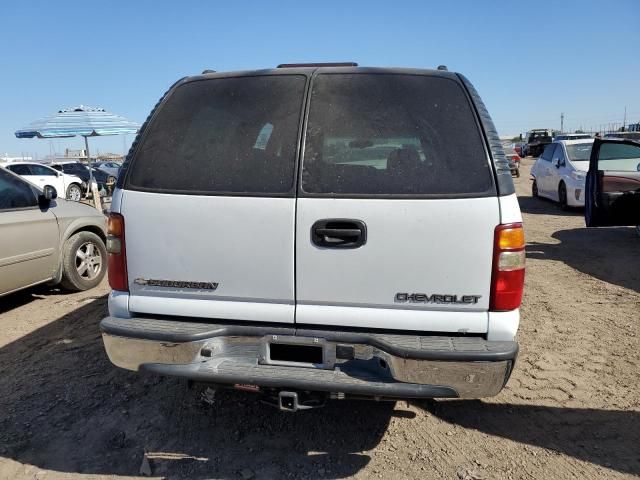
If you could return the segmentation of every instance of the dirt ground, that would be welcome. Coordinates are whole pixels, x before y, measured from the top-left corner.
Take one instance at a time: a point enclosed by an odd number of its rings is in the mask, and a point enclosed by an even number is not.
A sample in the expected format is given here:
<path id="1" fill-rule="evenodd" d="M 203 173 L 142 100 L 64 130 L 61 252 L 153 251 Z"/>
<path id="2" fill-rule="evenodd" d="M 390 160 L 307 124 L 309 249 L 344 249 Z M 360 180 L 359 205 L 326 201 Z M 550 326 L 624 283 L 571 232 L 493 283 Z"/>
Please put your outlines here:
<path id="1" fill-rule="evenodd" d="M 447 478 L 451 479 L 628 478 L 640 476 L 640 411 L 638 322 L 640 317 L 640 240 L 631 228 L 585 229 L 581 211 L 563 212 L 554 204 L 530 197 L 529 169 L 533 161 L 526 159 L 517 187 L 525 220 L 528 268 L 519 339 L 522 351 L 510 382 L 500 396 L 482 401 L 428 401 L 385 403 L 335 401 L 324 409 L 290 415 L 260 404 L 249 394 L 221 391 L 212 396 L 201 388 L 189 390 L 182 381 L 138 375 L 114 368 L 105 357 L 97 325 L 106 312 L 107 283 L 92 291 L 73 295 L 42 287 L 0 299 L 0 479 L 120 478 L 139 475 L 145 454 L 153 476 L 169 478 L 279 478 Z"/>

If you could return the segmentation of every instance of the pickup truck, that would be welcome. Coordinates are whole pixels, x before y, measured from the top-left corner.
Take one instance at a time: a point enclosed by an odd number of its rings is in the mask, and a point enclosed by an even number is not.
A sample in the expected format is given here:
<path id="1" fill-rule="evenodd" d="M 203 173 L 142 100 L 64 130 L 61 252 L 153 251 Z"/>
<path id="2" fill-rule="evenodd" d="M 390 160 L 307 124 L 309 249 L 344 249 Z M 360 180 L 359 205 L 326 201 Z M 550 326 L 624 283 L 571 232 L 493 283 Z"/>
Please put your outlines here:
<path id="1" fill-rule="evenodd" d="M 543 151 L 546 146 L 552 142 L 552 131 L 548 129 L 533 129 L 525 134 L 524 141 L 525 142 L 522 146 L 522 157 L 531 156 L 538 157 Z"/>

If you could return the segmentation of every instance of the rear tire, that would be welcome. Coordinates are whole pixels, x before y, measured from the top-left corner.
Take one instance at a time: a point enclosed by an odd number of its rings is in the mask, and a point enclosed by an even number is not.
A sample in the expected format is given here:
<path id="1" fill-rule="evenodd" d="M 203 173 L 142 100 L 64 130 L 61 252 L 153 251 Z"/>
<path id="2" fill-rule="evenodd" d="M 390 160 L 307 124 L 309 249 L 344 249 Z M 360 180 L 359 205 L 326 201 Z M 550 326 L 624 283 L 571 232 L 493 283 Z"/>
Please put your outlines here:
<path id="1" fill-rule="evenodd" d="M 66 199 L 68 200 L 75 201 L 77 202 L 81 200 L 82 196 L 82 191 L 81 186 L 75 183 L 73 183 L 68 186 L 66 193 Z"/>
<path id="2" fill-rule="evenodd" d="M 61 282 L 61 286 L 65 289 L 72 291 L 82 291 L 87 290 L 96 286 L 101 282 L 105 275 L 107 267 L 107 253 L 103 240 L 97 235 L 91 232 L 83 231 L 72 236 L 65 242 L 62 253 L 63 257 L 63 273 Z"/>
<path id="3" fill-rule="evenodd" d="M 535 198 L 539 197 L 539 194 L 537 185 L 537 181 L 534 179 L 532 183 L 532 196 Z"/>
<path id="4" fill-rule="evenodd" d="M 566 186 L 564 182 L 560 182 L 558 189 L 559 204 L 560 204 L 561 209 L 566 210 L 568 209 L 567 196 Z"/>

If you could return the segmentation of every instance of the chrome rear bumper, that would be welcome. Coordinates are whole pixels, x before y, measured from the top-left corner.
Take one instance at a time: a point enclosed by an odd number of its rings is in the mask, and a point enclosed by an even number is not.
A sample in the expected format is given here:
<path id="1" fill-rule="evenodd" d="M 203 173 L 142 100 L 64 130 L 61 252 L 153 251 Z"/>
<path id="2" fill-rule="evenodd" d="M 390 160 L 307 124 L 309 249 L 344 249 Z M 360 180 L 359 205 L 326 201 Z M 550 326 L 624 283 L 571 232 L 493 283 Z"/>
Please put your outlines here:
<path id="1" fill-rule="evenodd" d="M 242 384 L 273 388 L 283 388 L 397 398 L 451 397 L 476 398 L 496 395 L 508 380 L 518 351 L 517 342 L 492 342 L 476 337 L 423 336 L 331 331 L 252 325 L 205 324 L 171 320 L 142 318 L 126 319 L 107 317 L 100 323 L 106 351 L 112 363 L 122 368 L 188 378 L 193 380 L 224 384 Z M 314 367 L 274 364 L 265 358 L 264 344 L 284 337 L 313 339 L 323 344 L 330 361 Z"/>

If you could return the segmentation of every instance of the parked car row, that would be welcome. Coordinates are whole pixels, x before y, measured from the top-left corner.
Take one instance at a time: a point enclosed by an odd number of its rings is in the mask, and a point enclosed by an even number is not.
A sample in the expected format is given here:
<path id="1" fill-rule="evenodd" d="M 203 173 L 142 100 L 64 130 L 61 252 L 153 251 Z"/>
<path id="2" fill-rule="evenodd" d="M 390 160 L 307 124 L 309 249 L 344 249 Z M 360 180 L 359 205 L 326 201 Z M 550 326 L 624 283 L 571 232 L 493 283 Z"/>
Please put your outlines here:
<path id="1" fill-rule="evenodd" d="M 99 191 L 104 195 L 108 193 L 115 183 L 117 175 L 114 177 L 103 171 L 94 167 L 90 167 L 79 162 L 71 161 L 66 161 L 62 162 L 56 162 L 51 164 L 52 168 L 62 172 L 78 176 L 81 177 L 87 186 L 92 175 Z"/>
<path id="2" fill-rule="evenodd" d="M 63 161 L 45 165 L 37 162 L 14 162 L 4 165 L 5 168 L 19 175 L 37 187 L 42 188 L 47 185 L 54 187 L 59 195 L 69 200 L 78 201 L 86 194 L 90 194 L 91 190 L 89 183 L 91 175 L 101 195 L 109 194 L 113 190 L 118 176 L 119 164 L 112 162 L 100 162 L 101 165 L 105 163 L 109 165 L 89 167 L 82 163 L 74 161 Z"/>
<path id="3" fill-rule="evenodd" d="M 520 135 L 521 141 L 513 144 L 513 148 L 520 157 L 532 156 L 537 157 L 542 154 L 547 145 L 553 142 L 563 140 L 592 140 L 599 135 L 594 136 L 588 133 L 561 133 L 555 132 L 550 129 L 535 129 Z M 602 138 L 614 138 L 640 141 L 640 132 L 636 131 L 626 131 L 624 132 L 612 132 L 604 134 Z"/>
<path id="4" fill-rule="evenodd" d="M 49 166 L 32 162 L 15 162 L 5 166 L 6 169 L 22 177 L 32 184 L 42 189 L 46 186 L 54 187 L 59 194 L 67 199 L 75 201 L 80 201 L 84 192 L 87 190 L 87 184 L 82 178 L 69 172 L 61 172 Z"/>
<path id="5" fill-rule="evenodd" d="M 548 198 L 559 203 L 563 208 L 572 207 L 585 207 L 585 222 L 589 226 L 640 225 L 640 142 L 619 138 L 589 138 L 576 140 L 558 140 L 548 145 L 532 167 L 532 196 Z"/>

